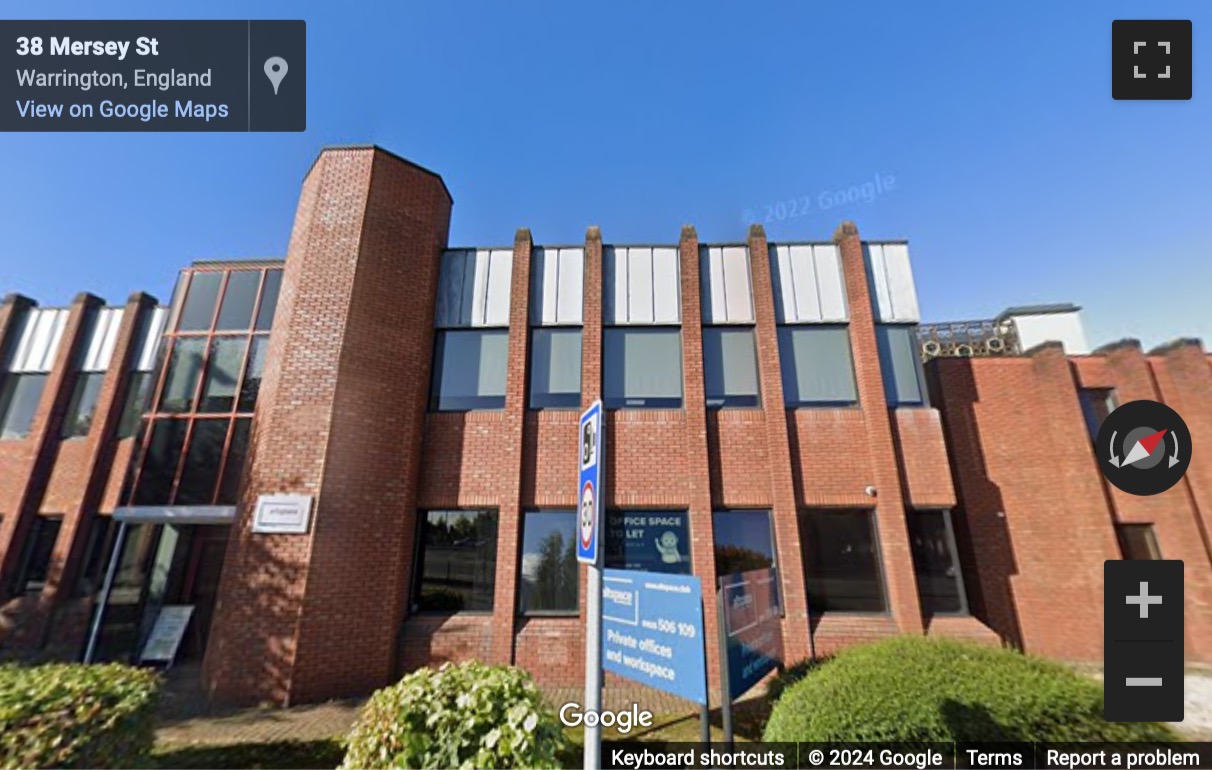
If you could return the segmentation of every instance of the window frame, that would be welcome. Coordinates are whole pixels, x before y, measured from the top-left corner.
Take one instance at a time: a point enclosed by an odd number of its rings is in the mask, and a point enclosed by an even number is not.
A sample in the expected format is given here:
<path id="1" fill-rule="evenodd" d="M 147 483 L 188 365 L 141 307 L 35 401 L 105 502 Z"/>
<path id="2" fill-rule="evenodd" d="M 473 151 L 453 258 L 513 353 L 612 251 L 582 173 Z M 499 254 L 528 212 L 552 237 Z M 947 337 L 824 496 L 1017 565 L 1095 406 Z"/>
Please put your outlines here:
<path id="1" fill-rule="evenodd" d="M 1115 522 L 1114 528 L 1121 559 L 1127 561 L 1147 561 L 1164 559 L 1156 534 L 1156 528 L 1153 522 Z M 1150 559 L 1142 559 L 1130 558 L 1127 546 L 1126 531 L 1138 529 L 1144 532 L 1148 541 L 1147 545 L 1153 553 Z"/>
<path id="2" fill-rule="evenodd" d="M 71 396 L 60 427 L 60 437 L 64 440 L 75 440 L 86 439 L 92 430 L 95 418 L 101 404 L 100 397 L 106 375 L 105 371 L 80 371 L 75 374 Z M 90 387 L 94 385 L 91 396 L 91 408 L 87 414 L 88 424 L 83 432 L 79 432 L 79 421 L 85 417 L 80 411 L 81 403 L 89 403 L 83 399 Z"/>
<path id="3" fill-rule="evenodd" d="M 26 534 L 20 568 L 16 573 L 13 588 L 13 595 L 27 597 L 40 595 L 45 590 L 54 558 L 54 551 L 62 534 L 64 516 L 60 514 L 50 515 L 36 514 Z M 52 521 L 56 528 L 44 569 L 45 575 L 36 588 L 31 589 L 29 573 L 36 555 L 35 551 L 44 526 L 48 526 Z"/>
<path id="4" fill-rule="evenodd" d="M 940 514 L 943 522 L 945 542 L 955 571 L 955 580 L 960 606 L 958 610 L 946 611 L 928 610 L 925 606 L 916 559 L 913 560 L 919 604 L 924 615 L 944 617 L 970 617 L 972 613 L 962 564 L 954 531 L 952 508 L 915 508 L 907 510 L 909 522 L 913 522 L 913 517 L 925 514 Z M 911 558 L 913 549 L 913 534 L 911 524 L 909 530 Z"/>
<path id="5" fill-rule="evenodd" d="M 509 327 L 442 327 L 434 330 L 428 408 L 429 413 L 461 413 L 487 411 L 503 411 L 507 402 L 509 363 L 508 357 Z M 445 351 L 445 337 L 449 334 L 473 334 L 499 336 L 505 336 L 506 356 L 502 374 L 502 396 L 475 396 L 480 402 L 491 400 L 492 405 L 474 406 L 463 408 L 442 408 L 439 384 L 443 370 L 442 363 L 445 357 L 439 354 Z"/>
<path id="6" fill-rule="evenodd" d="M 1096 440 L 1103 421 L 1120 405 L 1116 389 L 1112 387 L 1082 387 L 1077 390 L 1079 406 L 1092 443 Z M 1098 425 L 1093 425 L 1094 411 L 1097 405 L 1086 397 L 1101 393 L 1100 405 L 1107 408 L 1107 415 L 1100 418 Z"/>
<path id="7" fill-rule="evenodd" d="M 783 389 L 784 408 L 789 410 L 800 409 L 861 408 L 862 403 L 858 385 L 850 323 L 817 323 L 780 324 L 776 326 L 776 344 L 778 349 L 780 365 L 780 379 Z M 785 329 L 788 336 L 793 336 L 798 331 L 837 330 L 845 333 L 848 353 L 850 380 L 853 386 L 854 396 L 853 400 L 822 400 L 816 401 L 790 400 L 791 389 L 787 387 L 786 374 L 786 367 L 789 363 L 793 370 L 797 362 L 794 355 L 788 356 L 783 343 Z M 791 343 L 789 352 L 794 353 L 795 346 Z"/>
<path id="8" fill-rule="evenodd" d="M 49 374 L 45 372 L 0 372 L 0 441 L 18 441 L 27 440 L 32 435 L 37 416 L 38 410 L 45 395 Z M 37 395 L 34 401 L 34 408 L 22 430 L 9 435 L 5 432 L 11 418 L 11 411 L 20 386 L 23 383 L 37 382 Z"/>
<path id="9" fill-rule="evenodd" d="M 916 335 L 918 323 L 876 323 L 875 327 L 878 357 L 887 405 L 891 408 L 923 408 L 931 406 L 925 374 Z M 885 344 L 884 332 L 904 332 L 909 338 L 913 367 L 919 398 L 915 400 L 892 400 L 893 393 L 888 384 L 895 385 L 896 377 L 890 346 Z"/>
<path id="10" fill-rule="evenodd" d="M 573 548 L 575 553 L 577 533 L 577 511 L 573 509 L 552 508 L 524 509 L 521 514 L 518 536 L 518 554 L 516 562 L 517 572 L 516 581 L 515 614 L 521 618 L 566 617 L 581 617 L 580 588 L 580 562 L 574 560 L 575 597 L 574 602 L 575 606 L 571 609 L 559 609 L 537 610 L 523 609 L 522 594 L 522 569 L 525 552 L 525 540 L 528 520 L 531 516 L 556 515 L 567 515 L 572 521 Z"/>
<path id="11" fill-rule="evenodd" d="M 498 508 L 477 508 L 441 507 L 424 509 L 418 511 L 411 584 L 409 594 L 409 614 L 415 616 L 422 615 L 436 617 L 460 615 L 492 616 L 497 608 L 495 602 L 497 578 L 496 574 L 499 567 L 500 555 L 501 516 Z M 424 559 L 426 543 L 426 533 L 430 513 L 475 513 L 491 515 L 494 525 L 494 547 L 492 573 L 491 607 L 487 609 L 468 609 L 446 610 L 422 608 L 419 601 L 424 574 Z"/>
<path id="12" fill-rule="evenodd" d="M 679 324 L 615 324 L 602 326 L 601 353 L 601 397 L 603 408 L 611 411 L 624 410 L 681 410 L 685 408 L 686 396 L 686 375 L 684 362 L 685 346 L 683 327 Z M 607 352 L 610 348 L 606 340 L 613 333 L 635 333 L 643 335 L 667 334 L 676 333 L 677 337 L 679 354 L 676 359 L 678 368 L 678 378 L 680 394 L 673 405 L 674 398 L 661 398 L 657 404 L 627 404 L 628 397 L 624 395 L 620 400 L 607 395 L 606 371 L 612 367 L 607 367 Z"/>
<path id="13" fill-rule="evenodd" d="M 704 394 L 707 410 L 712 411 L 738 409 L 761 410 L 764 402 L 761 378 L 761 367 L 757 341 L 756 323 L 746 323 L 744 324 L 714 324 L 704 325 L 701 330 L 702 335 Z M 731 331 L 742 331 L 748 331 L 752 343 L 754 380 L 756 392 L 751 396 L 735 396 L 723 395 L 722 403 L 712 404 L 712 396 L 708 393 L 710 381 L 706 338 L 709 332 L 718 332 L 722 334 Z M 752 398 L 754 403 L 729 403 L 733 398 Z M 723 356 L 720 361 L 723 365 Z"/>
<path id="14" fill-rule="evenodd" d="M 580 410 L 584 399 L 584 326 L 569 324 L 567 325 L 532 325 L 529 330 L 526 382 L 527 411 L 561 411 Z M 534 353 L 536 349 L 535 342 L 536 335 L 542 332 L 555 333 L 577 331 L 580 344 L 580 367 L 577 373 L 579 384 L 577 396 L 577 403 L 573 405 L 535 405 L 534 376 L 534 371 L 536 360 Z M 553 394 L 547 393 L 548 398 Z"/>
<path id="15" fill-rule="evenodd" d="M 800 515 L 809 516 L 815 513 L 833 513 L 847 515 L 865 515 L 869 523 L 876 575 L 876 583 L 879 588 L 883 609 L 879 610 L 843 610 L 817 609 L 809 594 L 808 587 L 809 577 L 809 553 L 805 552 L 802 557 L 805 579 L 805 596 L 808 606 L 808 613 L 811 618 L 820 618 L 827 615 L 839 617 L 892 617 L 892 611 L 889 597 L 887 577 L 882 550 L 882 541 L 876 508 L 814 507 L 799 508 Z"/>

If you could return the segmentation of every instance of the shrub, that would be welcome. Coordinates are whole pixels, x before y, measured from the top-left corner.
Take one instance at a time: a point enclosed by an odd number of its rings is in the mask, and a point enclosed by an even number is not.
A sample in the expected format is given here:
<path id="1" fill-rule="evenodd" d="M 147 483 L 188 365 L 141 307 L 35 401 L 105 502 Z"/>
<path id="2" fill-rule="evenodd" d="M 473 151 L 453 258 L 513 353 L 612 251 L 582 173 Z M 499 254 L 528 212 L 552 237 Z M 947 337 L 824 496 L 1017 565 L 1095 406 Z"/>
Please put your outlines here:
<path id="1" fill-rule="evenodd" d="M 1058 664 L 1010 651 L 954 641 L 905 636 L 843 651 L 789 688 L 775 706 L 763 734 L 766 741 L 1168 741 L 1178 738 L 1168 727 L 1157 723 L 1107 723 L 1102 717 L 1102 686 Z"/>
<path id="2" fill-rule="evenodd" d="M 827 657 L 804 659 L 785 668 L 773 677 L 767 684 L 765 693 L 769 701 L 774 702 L 781 698 L 788 688 L 801 680 L 811 672 L 825 663 L 828 659 Z"/>
<path id="3" fill-rule="evenodd" d="M 554 713 L 547 706 L 530 676 L 521 669 L 507 666 L 490 666 L 474 661 L 458 665 L 444 664 L 437 670 L 424 668 L 405 676 L 398 684 L 374 693 L 349 736 L 343 768 L 560 768 L 557 754 L 566 749 L 566 737 Z"/>
<path id="4" fill-rule="evenodd" d="M 117 768 L 141 765 L 154 744 L 154 714 L 158 685 L 157 675 L 148 670 L 119 665 L 52 664 L 30 667 L 11 665 L 0 666 L 0 768 L 59 767 Z"/>

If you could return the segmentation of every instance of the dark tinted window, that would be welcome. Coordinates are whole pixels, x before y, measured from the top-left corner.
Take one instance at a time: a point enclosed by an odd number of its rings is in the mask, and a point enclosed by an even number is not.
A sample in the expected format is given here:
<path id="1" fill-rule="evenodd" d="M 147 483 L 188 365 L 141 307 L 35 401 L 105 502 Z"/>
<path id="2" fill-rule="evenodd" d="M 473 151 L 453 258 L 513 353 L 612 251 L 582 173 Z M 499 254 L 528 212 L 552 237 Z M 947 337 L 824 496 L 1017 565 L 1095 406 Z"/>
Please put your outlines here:
<path id="1" fill-rule="evenodd" d="M 47 380 L 47 375 L 26 373 L 22 374 L 11 373 L 7 374 L 0 373 L 0 439 L 20 439 L 28 436 Z"/>
<path id="2" fill-rule="evenodd" d="M 247 455 L 252 418 L 237 418 L 235 422 L 225 463 L 217 504 L 224 505 L 232 505 L 238 502 L 237 498 L 244 465 Z"/>
<path id="3" fill-rule="evenodd" d="M 260 307 L 258 311 L 255 328 L 260 331 L 270 330 L 279 296 L 282 279 L 282 270 L 268 270 L 266 274 Z"/>
<path id="4" fill-rule="evenodd" d="M 578 563 L 576 557 L 576 516 L 574 511 L 530 511 L 524 517 L 518 587 L 518 610 L 519 614 L 540 613 L 576 613 L 578 609 Z"/>
<path id="5" fill-rule="evenodd" d="M 804 545 L 806 582 L 810 611 L 814 614 L 833 611 L 850 612 L 881 612 L 886 609 L 877 541 L 875 535 L 872 512 L 867 510 L 807 510 L 802 517 L 803 527 L 801 540 Z"/>
<path id="6" fill-rule="evenodd" d="M 503 408 L 505 403 L 505 388 L 507 372 L 508 331 L 503 329 L 488 330 L 437 331 L 431 397 L 431 409 L 438 411 L 460 411 Z"/>
<path id="7" fill-rule="evenodd" d="M 606 521 L 604 563 L 605 567 L 679 574 L 691 574 L 690 535 L 687 511 L 646 511 L 612 510 L 607 512 Z"/>
<path id="8" fill-rule="evenodd" d="M 238 405 L 238 412 L 252 412 L 255 407 L 261 384 L 269 340 L 268 336 L 257 336 L 252 339 L 250 346 L 247 368 L 241 388 Z"/>
<path id="9" fill-rule="evenodd" d="M 234 410 L 240 374 L 243 365 L 247 341 L 245 337 L 215 337 L 211 343 L 206 377 L 198 407 L 200 413 L 230 412 Z"/>
<path id="10" fill-rule="evenodd" d="M 413 600 L 418 611 L 449 612 L 464 611 L 492 611 L 497 543 L 497 518 L 495 510 L 452 510 L 448 511 L 429 511 L 422 517 L 417 581 Z"/>
<path id="11" fill-rule="evenodd" d="M 1120 524 L 1115 526 L 1123 558 L 1127 560 L 1158 560 L 1162 558 L 1152 524 Z"/>
<path id="12" fill-rule="evenodd" d="M 184 304 L 178 320 L 178 330 L 183 331 L 206 331 L 210 329 L 223 276 L 222 272 L 197 272 L 192 275 Z"/>
<path id="13" fill-rule="evenodd" d="M 261 277 L 261 271 L 234 271 L 230 273 L 216 325 L 216 330 L 245 330 L 250 327 Z"/>
<path id="14" fill-rule="evenodd" d="M 192 411 L 193 407 L 207 343 L 205 339 L 197 338 L 180 338 L 175 340 L 169 360 L 168 370 L 160 402 L 160 412 L 177 413 Z"/>
<path id="15" fill-rule="evenodd" d="M 950 511 L 911 511 L 908 516 L 909 532 L 919 594 L 923 609 L 928 614 L 954 614 L 967 612 L 959 561 L 950 529 Z"/>
<path id="16" fill-rule="evenodd" d="M 681 408 L 683 396 L 681 329 L 656 327 L 617 327 L 605 329 L 603 335 L 603 404 L 609 408 Z"/>
<path id="17" fill-rule="evenodd" d="M 17 593 L 30 594 L 41 592 L 45 585 L 49 572 L 55 544 L 63 521 L 60 517 L 36 516 L 28 537 L 23 567 L 17 582 Z"/>
<path id="18" fill-rule="evenodd" d="M 759 405 L 759 390 L 756 352 L 753 328 L 717 327 L 703 327 L 703 351 L 706 401 L 709 408 L 728 407 L 753 407 Z"/>
<path id="19" fill-rule="evenodd" d="M 64 438 L 84 437 L 88 434 L 94 419 L 101 387 L 105 376 L 104 372 L 81 372 L 77 376 L 73 394 L 62 427 L 62 434 Z"/>
<path id="20" fill-rule="evenodd" d="M 128 438 L 135 435 L 138 430 L 144 411 L 148 405 L 150 391 L 154 381 L 151 372 L 132 372 L 128 380 L 126 397 L 121 418 L 118 425 L 117 438 Z"/>
<path id="21" fill-rule="evenodd" d="M 176 419 L 161 419 L 155 421 L 147 447 L 142 470 L 137 485 L 134 497 L 136 505 L 169 505 L 172 487 L 180 459 L 188 423 L 184 420 Z"/>
<path id="22" fill-rule="evenodd" d="M 717 576 L 771 567 L 776 563 L 773 532 L 769 511 L 716 511 L 713 515 L 713 528 L 716 570 Z"/>
<path id="23" fill-rule="evenodd" d="M 1116 407 L 1113 389 L 1093 388 L 1081 388 L 1078 392 L 1080 402 L 1089 433 L 1092 439 L 1096 439 L 1103 422 L 1106 418 Z"/>
<path id="24" fill-rule="evenodd" d="M 84 566 L 80 574 L 76 593 L 83 596 L 93 594 L 99 590 L 103 582 L 109 556 L 112 550 L 112 538 L 117 526 L 111 516 L 92 516 L 85 554 Z"/>
<path id="25" fill-rule="evenodd" d="M 786 326 L 777 329 L 785 404 L 789 406 L 826 406 L 854 404 L 858 399 L 848 329 L 844 327 L 816 326 Z"/>
<path id="26" fill-rule="evenodd" d="M 174 502 L 179 505 L 210 505 L 213 499 L 229 423 L 228 419 L 201 419 L 194 422 L 185 463 Z"/>
<path id="27" fill-rule="evenodd" d="M 925 400 L 920 374 L 920 363 L 915 326 L 898 326 L 876 325 L 876 334 L 886 399 L 890 406 L 923 404 Z"/>
<path id="28" fill-rule="evenodd" d="M 579 408 L 581 401 L 581 364 L 582 340 L 580 328 L 546 328 L 532 329 L 529 404 L 530 409 L 555 408 Z"/>

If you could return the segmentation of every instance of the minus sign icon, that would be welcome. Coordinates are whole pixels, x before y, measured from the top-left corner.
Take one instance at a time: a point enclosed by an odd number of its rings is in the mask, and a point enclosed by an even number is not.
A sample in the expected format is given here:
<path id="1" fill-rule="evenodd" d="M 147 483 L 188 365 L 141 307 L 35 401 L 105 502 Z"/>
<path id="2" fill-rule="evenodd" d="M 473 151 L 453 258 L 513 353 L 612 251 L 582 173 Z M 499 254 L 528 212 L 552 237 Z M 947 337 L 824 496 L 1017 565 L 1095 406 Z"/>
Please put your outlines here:
<path id="1" fill-rule="evenodd" d="M 1160 677 L 1126 677 L 1126 686 L 1131 687 L 1159 687 L 1163 686 L 1163 679 Z"/>

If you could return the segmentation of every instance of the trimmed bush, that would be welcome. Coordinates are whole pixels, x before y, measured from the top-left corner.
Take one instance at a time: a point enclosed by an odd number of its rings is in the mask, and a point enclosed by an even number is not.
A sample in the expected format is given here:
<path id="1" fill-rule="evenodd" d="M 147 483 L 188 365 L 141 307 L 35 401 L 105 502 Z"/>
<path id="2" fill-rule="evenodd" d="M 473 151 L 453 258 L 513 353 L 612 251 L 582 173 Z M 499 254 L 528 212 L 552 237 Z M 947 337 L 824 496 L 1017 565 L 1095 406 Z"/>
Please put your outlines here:
<path id="1" fill-rule="evenodd" d="M 1102 716 L 1102 686 L 1058 664 L 1006 650 L 953 641 L 904 636 L 842 651 L 787 690 L 774 706 L 763 736 L 765 741 L 1177 741 L 1176 733 L 1159 723 L 1107 723 Z"/>
<path id="2" fill-rule="evenodd" d="M 377 691 L 368 702 L 350 734 L 342 768 L 560 768 L 558 753 L 567 749 L 567 740 L 557 719 L 527 672 L 511 666 L 490 666 L 474 661 L 456 665 L 444 664 L 438 669 L 423 668 L 404 677 L 397 685 Z"/>
<path id="3" fill-rule="evenodd" d="M 772 702 L 777 701 L 790 687 L 804 678 L 812 671 L 824 664 L 829 659 L 826 657 L 805 659 L 786 667 L 771 678 L 767 684 L 765 693 L 768 700 Z"/>
<path id="4" fill-rule="evenodd" d="M 52 664 L 29 667 L 14 665 L 0 666 L 0 768 L 107 768 L 134 767 L 143 764 L 154 743 L 154 713 L 159 680 L 152 671 L 119 665 Z"/>

